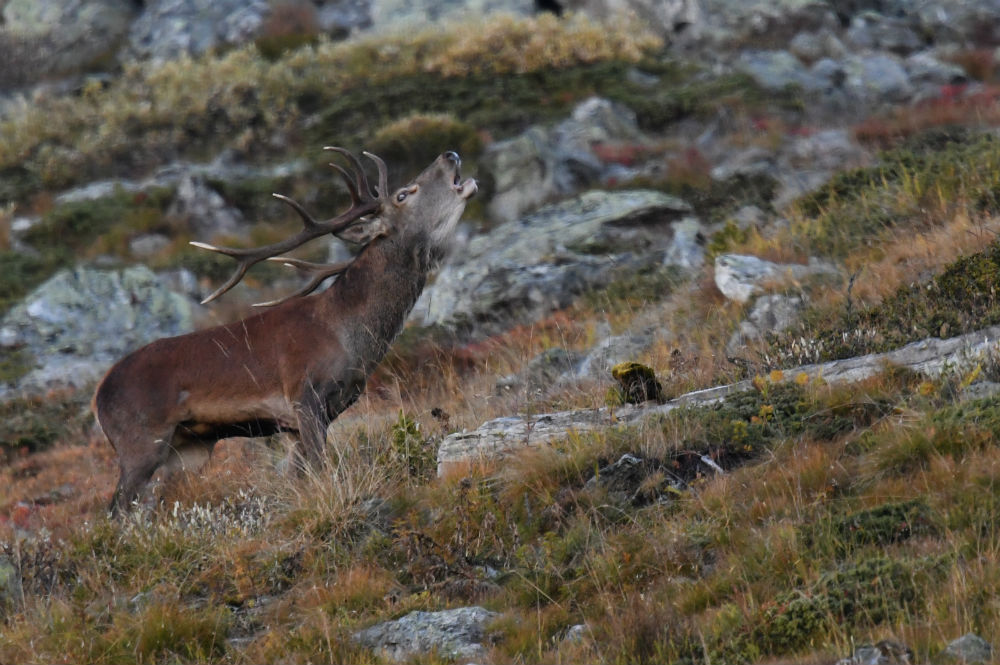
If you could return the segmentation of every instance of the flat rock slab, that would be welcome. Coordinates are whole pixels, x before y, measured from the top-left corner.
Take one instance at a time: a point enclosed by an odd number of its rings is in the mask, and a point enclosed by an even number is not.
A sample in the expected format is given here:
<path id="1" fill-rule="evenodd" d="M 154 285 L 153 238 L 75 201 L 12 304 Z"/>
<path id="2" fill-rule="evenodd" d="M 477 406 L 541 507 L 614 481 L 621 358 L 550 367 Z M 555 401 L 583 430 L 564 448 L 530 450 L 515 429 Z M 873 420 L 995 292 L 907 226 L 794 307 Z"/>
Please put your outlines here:
<path id="1" fill-rule="evenodd" d="M 662 404 L 650 406 L 574 410 L 528 416 L 513 416 L 494 419 L 469 432 L 454 433 L 444 438 L 438 450 L 438 474 L 442 475 L 455 465 L 500 457 L 522 448 L 541 445 L 567 436 L 612 427 L 638 424 L 650 417 L 665 414 L 680 407 L 709 405 L 720 401 L 732 394 L 749 390 L 753 387 L 750 379 L 692 392 Z M 996 350 L 1000 341 L 1000 325 L 945 340 L 931 338 L 912 343 L 894 351 L 804 366 L 783 370 L 784 380 L 792 380 L 801 374 L 830 382 L 856 382 L 878 374 L 888 366 L 902 367 L 933 376 L 946 368 L 966 365 L 992 350 Z"/>
<path id="2" fill-rule="evenodd" d="M 435 650 L 444 657 L 465 659 L 477 657 L 483 653 L 482 643 L 486 625 L 499 615 L 480 607 L 474 606 L 435 612 L 414 611 L 396 620 L 381 623 L 356 633 L 353 638 L 358 642 L 396 661 L 403 661 L 415 656 Z"/>

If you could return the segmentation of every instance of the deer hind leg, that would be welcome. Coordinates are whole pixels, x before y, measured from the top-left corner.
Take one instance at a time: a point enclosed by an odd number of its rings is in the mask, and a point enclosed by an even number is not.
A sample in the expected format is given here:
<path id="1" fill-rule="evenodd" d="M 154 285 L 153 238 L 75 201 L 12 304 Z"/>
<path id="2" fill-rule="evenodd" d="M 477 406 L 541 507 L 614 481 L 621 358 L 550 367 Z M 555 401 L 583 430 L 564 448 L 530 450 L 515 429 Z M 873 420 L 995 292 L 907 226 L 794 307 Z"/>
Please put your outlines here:
<path id="1" fill-rule="evenodd" d="M 152 437 L 152 441 L 145 437 L 140 441 L 119 441 L 112 440 L 119 455 L 120 478 L 109 507 L 112 516 L 116 516 L 127 509 L 141 498 L 156 470 L 168 460 L 175 428 L 171 427 L 159 437 Z"/>
<path id="2" fill-rule="evenodd" d="M 204 439 L 187 436 L 176 432 L 166 460 L 159 468 L 154 476 L 160 485 L 165 487 L 174 480 L 189 473 L 197 473 L 203 469 L 211 457 L 216 441 L 212 439 Z"/>
<path id="3" fill-rule="evenodd" d="M 132 503 L 144 498 L 143 494 L 155 485 L 150 481 L 157 479 L 156 485 L 165 485 L 178 473 L 200 471 L 210 458 L 215 442 L 184 436 L 175 429 L 170 436 L 156 440 L 156 445 L 151 454 L 134 463 L 121 462 L 122 474 L 111 505 L 112 515 L 128 508 Z"/>

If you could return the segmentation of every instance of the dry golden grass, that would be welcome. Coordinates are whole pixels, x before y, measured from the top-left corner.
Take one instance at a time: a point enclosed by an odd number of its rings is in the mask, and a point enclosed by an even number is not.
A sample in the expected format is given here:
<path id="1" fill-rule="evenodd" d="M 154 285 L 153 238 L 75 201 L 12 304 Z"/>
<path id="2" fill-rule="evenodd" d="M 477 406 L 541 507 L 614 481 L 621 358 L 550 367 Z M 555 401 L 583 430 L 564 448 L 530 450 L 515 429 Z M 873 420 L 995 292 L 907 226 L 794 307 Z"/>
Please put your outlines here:
<path id="1" fill-rule="evenodd" d="M 436 74 L 453 77 L 477 73 L 527 72 L 611 59 L 636 60 L 662 46 L 662 42 L 644 27 L 628 23 L 598 24 L 578 15 L 561 21 L 545 14 L 534 18 L 497 17 L 489 22 L 459 23 L 418 32 L 373 36 L 336 43 L 325 41 L 293 51 L 273 63 L 262 57 L 252 45 L 218 57 L 184 58 L 157 65 L 129 64 L 117 82 L 106 90 L 97 82 L 86 87 L 79 98 L 45 97 L 0 123 L 0 169 L 19 165 L 30 156 L 44 166 L 39 174 L 44 185 L 55 187 L 72 180 L 82 164 L 110 167 L 100 156 L 128 156 L 134 167 L 145 168 L 159 160 L 146 150 L 178 149 L 204 128 L 207 118 L 224 119 L 225 128 L 244 128 L 232 138 L 231 147 L 244 150 L 267 143 L 259 139 L 279 132 L 297 135 L 301 112 L 295 97 L 320 91 L 326 96 L 412 74 Z M 134 130 L 146 128 L 140 138 Z"/>

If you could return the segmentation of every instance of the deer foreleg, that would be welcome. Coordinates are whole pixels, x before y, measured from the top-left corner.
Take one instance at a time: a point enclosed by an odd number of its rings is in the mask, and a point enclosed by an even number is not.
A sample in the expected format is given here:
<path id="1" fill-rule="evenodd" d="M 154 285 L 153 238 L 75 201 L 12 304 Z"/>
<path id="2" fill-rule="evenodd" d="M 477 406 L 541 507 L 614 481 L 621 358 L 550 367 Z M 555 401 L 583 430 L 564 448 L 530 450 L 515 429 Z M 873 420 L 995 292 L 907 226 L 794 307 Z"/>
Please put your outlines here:
<path id="1" fill-rule="evenodd" d="M 297 407 L 300 441 L 300 452 L 305 461 L 316 466 L 323 464 L 327 429 L 330 423 L 357 400 L 364 388 L 364 384 L 355 382 L 344 383 L 339 381 L 322 390 L 313 385 L 307 387 Z"/>
<path id="2" fill-rule="evenodd" d="M 321 468 L 323 461 L 323 453 L 326 441 L 326 431 L 331 420 L 327 414 L 325 399 L 318 389 L 310 385 L 306 389 L 296 407 L 299 436 L 299 444 L 298 449 L 303 462 L 315 468 Z"/>

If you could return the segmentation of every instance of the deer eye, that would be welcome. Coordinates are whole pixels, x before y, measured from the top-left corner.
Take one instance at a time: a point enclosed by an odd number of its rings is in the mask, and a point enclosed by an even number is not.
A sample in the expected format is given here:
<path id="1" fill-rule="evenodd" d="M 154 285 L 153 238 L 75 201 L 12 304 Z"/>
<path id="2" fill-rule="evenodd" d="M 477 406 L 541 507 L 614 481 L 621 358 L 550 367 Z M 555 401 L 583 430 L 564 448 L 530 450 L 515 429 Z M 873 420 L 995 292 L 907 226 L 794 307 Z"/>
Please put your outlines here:
<path id="1" fill-rule="evenodd" d="M 396 199 L 398 202 L 402 202 L 407 198 L 408 192 L 407 190 L 403 190 L 396 194 Z"/>

